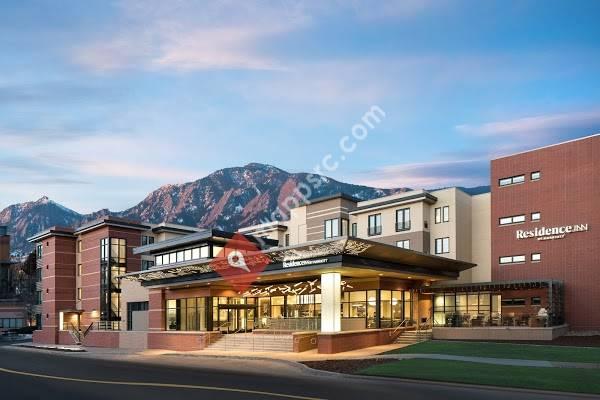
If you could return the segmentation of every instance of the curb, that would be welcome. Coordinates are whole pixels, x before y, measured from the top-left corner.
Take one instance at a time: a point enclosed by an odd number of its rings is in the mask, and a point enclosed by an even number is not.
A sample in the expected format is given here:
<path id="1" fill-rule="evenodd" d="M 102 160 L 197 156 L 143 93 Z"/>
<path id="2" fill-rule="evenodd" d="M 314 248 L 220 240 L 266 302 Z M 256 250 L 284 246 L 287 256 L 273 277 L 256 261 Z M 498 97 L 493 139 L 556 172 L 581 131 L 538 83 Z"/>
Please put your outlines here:
<path id="1" fill-rule="evenodd" d="M 70 353 L 81 353 L 86 352 L 88 351 L 82 348 L 70 348 L 59 346 L 40 346 L 28 344 L 15 344 L 11 346 L 13 346 L 23 348 L 33 349 L 40 350 L 44 350 L 61 352 Z"/>

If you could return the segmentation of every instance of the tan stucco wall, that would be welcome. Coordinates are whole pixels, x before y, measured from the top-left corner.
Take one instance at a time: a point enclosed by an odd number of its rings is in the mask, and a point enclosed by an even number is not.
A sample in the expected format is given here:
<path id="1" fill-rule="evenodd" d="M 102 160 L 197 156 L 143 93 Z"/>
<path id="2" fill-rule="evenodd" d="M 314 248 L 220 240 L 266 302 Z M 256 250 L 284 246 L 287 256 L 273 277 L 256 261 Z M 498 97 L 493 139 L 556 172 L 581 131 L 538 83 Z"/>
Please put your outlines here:
<path id="1" fill-rule="evenodd" d="M 295 208 L 290 211 L 290 218 L 286 224 L 288 227 L 288 232 L 290 235 L 290 245 L 295 245 L 307 242 L 306 217 L 307 207 L 305 206 Z"/>
<path id="2" fill-rule="evenodd" d="M 492 280 L 491 267 L 491 194 L 487 193 L 472 197 L 472 216 L 471 220 L 472 224 L 472 252 L 471 261 L 478 266 L 472 269 L 472 282 L 488 282 Z"/>
<path id="3" fill-rule="evenodd" d="M 139 282 L 134 282 L 127 280 L 121 280 L 121 287 L 122 290 L 121 295 L 121 319 L 122 317 L 121 328 L 126 331 L 127 325 L 127 302 L 140 302 L 149 301 L 149 292 L 147 288 L 142 287 Z"/>

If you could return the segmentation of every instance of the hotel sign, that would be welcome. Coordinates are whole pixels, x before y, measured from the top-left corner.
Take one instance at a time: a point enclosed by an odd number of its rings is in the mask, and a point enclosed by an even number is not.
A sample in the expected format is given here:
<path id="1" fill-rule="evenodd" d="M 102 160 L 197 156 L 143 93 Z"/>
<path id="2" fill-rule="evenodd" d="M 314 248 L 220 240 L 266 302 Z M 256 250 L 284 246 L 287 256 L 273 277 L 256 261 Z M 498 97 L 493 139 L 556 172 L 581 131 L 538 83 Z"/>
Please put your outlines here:
<path id="1" fill-rule="evenodd" d="M 283 261 L 283 268 L 287 268 L 300 267 L 319 264 L 324 264 L 328 262 L 328 258 L 321 258 L 323 259 L 303 260 L 297 260 Z"/>
<path id="2" fill-rule="evenodd" d="M 562 239 L 567 235 L 571 233 L 578 232 L 585 232 L 589 230 L 588 224 L 580 224 L 576 225 L 570 225 L 554 227 L 549 228 L 545 227 L 536 228 L 532 230 L 516 230 L 516 238 L 520 240 L 520 239 L 524 239 L 535 238 L 538 240 L 547 240 Z"/>

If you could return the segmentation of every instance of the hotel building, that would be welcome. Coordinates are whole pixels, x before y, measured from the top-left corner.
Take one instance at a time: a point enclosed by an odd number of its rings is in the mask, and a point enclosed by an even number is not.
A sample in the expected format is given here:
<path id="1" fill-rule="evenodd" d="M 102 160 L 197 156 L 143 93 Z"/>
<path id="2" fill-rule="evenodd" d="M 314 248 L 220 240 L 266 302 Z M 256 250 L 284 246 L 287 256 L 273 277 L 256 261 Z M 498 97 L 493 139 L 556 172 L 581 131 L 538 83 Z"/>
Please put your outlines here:
<path id="1" fill-rule="evenodd" d="M 409 330 L 433 328 L 434 338 L 549 340 L 570 330 L 599 331 L 600 323 L 592 311 L 600 302 L 594 295 L 593 269 L 598 263 L 593 250 L 599 239 L 593 228 L 600 222 L 593 204 L 600 188 L 598 183 L 600 135 L 498 159 L 492 161 L 491 193 L 471 195 L 458 188 L 410 191 L 363 202 L 343 194 L 317 199 L 291 210 L 290 219 L 240 229 L 237 233 L 200 229 L 168 224 L 154 225 L 106 218 L 76 229 L 52 228 L 29 239 L 37 244 L 41 274 L 42 314 L 33 340 L 48 343 L 81 343 L 93 346 L 153 348 L 184 350 L 249 346 L 253 349 L 299 351 L 317 347 L 319 352 L 330 353 L 388 343 Z"/>

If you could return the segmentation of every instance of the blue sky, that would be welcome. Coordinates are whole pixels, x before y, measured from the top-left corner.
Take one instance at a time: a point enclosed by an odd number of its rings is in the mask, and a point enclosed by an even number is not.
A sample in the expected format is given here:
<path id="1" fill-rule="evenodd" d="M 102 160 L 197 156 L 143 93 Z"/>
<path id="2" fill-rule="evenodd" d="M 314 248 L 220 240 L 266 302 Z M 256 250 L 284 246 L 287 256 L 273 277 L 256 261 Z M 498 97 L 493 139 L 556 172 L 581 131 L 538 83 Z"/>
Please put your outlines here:
<path id="1" fill-rule="evenodd" d="M 491 1 L 413 0 L 378 2 L 364 0 L 232 1 L 38 1 L 4 0 L 0 7 L 0 208 L 46 195 L 76 211 L 87 212 L 107 207 L 116 210 L 127 209 L 160 185 L 196 180 L 217 169 L 255 162 L 269 163 L 290 171 L 311 171 L 327 154 L 339 154 L 339 142 L 373 105 L 380 107 L 386 115 L 329 176 L 346 181 L 382 187 L 426 187 L 487 184 L 489 159 L 501 155 L 600 132 L 600 1 Z"/>

